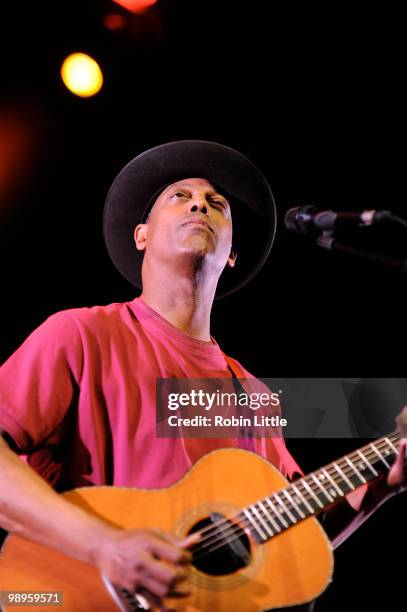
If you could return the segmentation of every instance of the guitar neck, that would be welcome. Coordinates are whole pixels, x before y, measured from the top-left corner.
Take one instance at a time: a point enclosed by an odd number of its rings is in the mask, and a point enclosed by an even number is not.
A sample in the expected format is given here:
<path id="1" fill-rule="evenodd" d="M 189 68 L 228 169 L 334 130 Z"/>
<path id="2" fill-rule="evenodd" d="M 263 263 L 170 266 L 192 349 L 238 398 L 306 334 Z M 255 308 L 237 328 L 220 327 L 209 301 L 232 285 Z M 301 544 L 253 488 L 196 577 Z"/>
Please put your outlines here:
<path id="1" fill-rule="evenodd" d="M 377 478 L 388 471 L 398 452 L 401 436 L 397 431 L 389 435 L 364 446 L 290 484 L 289 486 L 262 499 L 242 510 L 240 517 L 249 527 L 255 538 L 260 542 L 264 542 L 297 523 L 311 516 L 315 516 L 358 487 Z"/>

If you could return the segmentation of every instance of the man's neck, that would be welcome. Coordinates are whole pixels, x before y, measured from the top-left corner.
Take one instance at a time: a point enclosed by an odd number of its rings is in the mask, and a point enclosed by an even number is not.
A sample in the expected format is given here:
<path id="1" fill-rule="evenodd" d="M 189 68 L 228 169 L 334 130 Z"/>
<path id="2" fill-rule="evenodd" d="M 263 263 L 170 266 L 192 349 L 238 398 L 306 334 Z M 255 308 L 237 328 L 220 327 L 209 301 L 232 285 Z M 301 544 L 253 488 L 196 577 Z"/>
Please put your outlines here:
<path id="1" fill-rule="evenodd" d="M 166 320 L 186 334 L 198 340 L 206 342 L 211 342 L 210 335 L 210 316 L 212 301 L 199 299 L 196 295 L 186 292 L 180 291 L 179 283 L 177 283 L 177 287 L 172 290 L 163 290 L 165 287 L 160 287 L 158 291 L 144 287 L 141 296 L 142 300 Z"/>

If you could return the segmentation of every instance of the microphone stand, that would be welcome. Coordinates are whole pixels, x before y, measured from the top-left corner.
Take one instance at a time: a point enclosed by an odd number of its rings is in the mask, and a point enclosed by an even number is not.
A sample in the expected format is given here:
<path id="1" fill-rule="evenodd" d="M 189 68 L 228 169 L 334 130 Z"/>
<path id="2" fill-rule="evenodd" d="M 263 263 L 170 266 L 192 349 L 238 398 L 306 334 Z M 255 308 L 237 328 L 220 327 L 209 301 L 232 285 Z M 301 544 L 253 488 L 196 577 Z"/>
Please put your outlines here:
<path id="1" fill-rule="evenodd" d="M 407 273 L 407 259 L 397 260 L 375 253 L 353 248 L 345 244 L 340 243 L 336 241 L 333 235 L 333 231 L 326 231 L 318 237 L 316 241 L 318 246 L 327 250 L 340 252 L 355 256 L 372 261 L 397 270 L 402 273 Z"/>

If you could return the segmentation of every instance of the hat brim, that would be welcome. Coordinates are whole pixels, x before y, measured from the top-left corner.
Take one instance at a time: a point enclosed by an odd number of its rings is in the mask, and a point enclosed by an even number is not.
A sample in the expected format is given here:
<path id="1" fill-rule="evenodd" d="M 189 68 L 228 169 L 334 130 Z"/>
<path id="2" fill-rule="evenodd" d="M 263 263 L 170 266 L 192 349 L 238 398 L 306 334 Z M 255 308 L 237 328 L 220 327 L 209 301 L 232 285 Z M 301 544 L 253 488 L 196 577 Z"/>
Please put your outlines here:
<path id="1" fill-rule="evenodd" d="M 238 254 L 235 268 L 226 268 L 221 275 L 216 292 L 216 298 L 224 297 L 238 290 L 253 278 L 264 264 L 271 250 L 276 230 L 276 208 L 271 188 L 260 170 L 247 158 L 235 150 L 218 143 L 196 140 L 170 142 L 150 149 L 137 156 L 126 165 L 114 180 L 106 199 L 103 216 L 103 233 L 108 252 L 115 266 L 128 281 L 138 288 L 142 289 L 141 272 L 143 252 L 136 249 L 133 236 L 135 227 L 142 222 L 153 196 L 168 184 L 187 178 L 205 178 L 231 200 L 234 245 Z"/>

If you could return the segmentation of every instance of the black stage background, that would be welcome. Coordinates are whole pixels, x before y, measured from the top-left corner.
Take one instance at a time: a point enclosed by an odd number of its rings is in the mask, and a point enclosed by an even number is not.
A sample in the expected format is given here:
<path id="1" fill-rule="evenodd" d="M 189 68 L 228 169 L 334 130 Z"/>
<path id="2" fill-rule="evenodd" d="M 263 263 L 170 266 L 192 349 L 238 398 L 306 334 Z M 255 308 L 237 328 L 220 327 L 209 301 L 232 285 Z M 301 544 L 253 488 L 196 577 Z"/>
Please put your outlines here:
<path id="1" fill-rule="evenodd" d="M 310 204 L 340 210 L 387 208 L 407 217 L 399 181 L 401 166 L 398 155 L 402 112 L 401 19 L 394 8 L 363 8 L 338 3 L 329 9 L 315 4 L 204 2 L 161 1 L 143 16 L 131 16 L 111 2 L 82 1 L 1 8 L 2 94 L 0 120 L 14 117 L 23 129 L 24 165 L 13 174 L 7 171 L 7 140 L 0 150 L 3 186 L 0 194 L 2 283 L 1 360 L 5 359 L 40 322 L 58 309 L 132 299 L 136 293 L 115 271 L 104 249 L 101 230 L 102 205 L 109 186 L 120 167 L 142 150 L 169 140 L 188 138 L 215 140 L 236 148 L 256 162 L 269 180 L 275 193 L 280 223 L 270 259 L 256 279 L 239 293 L 215 304 L 212 332 L 227 352 L 241 361 L 252 372 L 264 377 L 403 376 L 406 339 L 406 278 L 393 271 L 345 256 L 328 253 L 287 232 L 283 224 L 284 212 L 293 206 Z M 407 509 L 405 496 L 390 501 L 337 552 L 335 580 L 317 606 L 317 611 L 373 609 L 399 610 L 404 566 L 396 557 L 405 544 L 403 520 Z M 85 101 L 70 94 L 59 79 L 59 67 L 67 53 L 85 51 L 101 62 L 106 82 L 100 94 Z M 288 440 L 288 445 L 306 472 L 360 445 L 356 440 Z M 350 235 L 352 243 L 398 257 L 407 256 L 406 230 L 391 226 Z M 125 16 L 125 29 L 113 32 L 103 25 L 103 17 L 112 12 Z"/>

